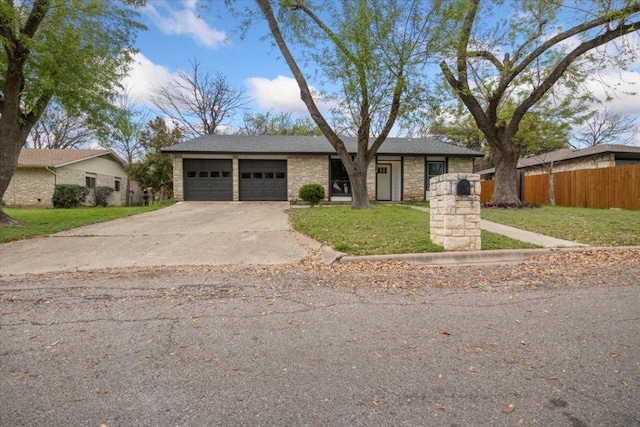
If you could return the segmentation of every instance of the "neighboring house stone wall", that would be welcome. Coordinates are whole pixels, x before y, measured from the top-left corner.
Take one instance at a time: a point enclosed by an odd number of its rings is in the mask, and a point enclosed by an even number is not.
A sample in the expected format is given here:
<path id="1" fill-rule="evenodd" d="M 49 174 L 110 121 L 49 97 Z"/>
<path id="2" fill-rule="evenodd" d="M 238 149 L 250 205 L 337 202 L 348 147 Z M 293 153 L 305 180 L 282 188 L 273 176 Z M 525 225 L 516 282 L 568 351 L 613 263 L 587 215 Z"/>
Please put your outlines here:
<path id="1" fill-rule="evenodd" d="M 112 193 L 109 205 L 118 206 L 125 204 L 126 200 L 125 195 L 128 176 L 113 176 L 93 173 L 67 167 L 48 170 L 42 167 L 34 168 L 25 168 L 19 167 L 13 177 L 3 199 L 8 206 L 37 206 L 48 207 L 52 206 L 52 199 L 56 184 L 73 184 L 86 186 L 86 175 L 96 176 L 96 186 L 105 186 L 114 188 L 116 179 L 120 179 L 121 191 Z M 136 182 L 132 182 L 132 190 L 140 192 Z M 87 202 L 88 206 L 92 204 L 91 194 Z"/>
<path id="2" fill-rule="evenodd" d="M 175 201 L 184 201 L 184 194 L 183 171 L 183 156 L 178 154 L 173 155 L 173 196 Z"/>
<path id="3" fill-rule="evenodd" d="M 448 157 L 447 173 L 472 173 L 474 165 L 474 158 L 470 157 Z"/>
<path id="4" fill-rule="evenodd" d="M 576 170 L 615 167 L 615 159 L 613 153 L 606 153 L 587 157 L 573 159 L 554 163 L 553 168 L 553 173 Z M 543 174 L 548 173 L 548 166 L 535 166 L 524 169 L 525 176 Z M 542 154 L 539 159 L 544 162 L 544 157 Z"/>
<path id="5" fill-rule="evenodd" d="M 7 206 L 26 206 L 30 207 L 37 206 L 51 206 L 51 201 L 55 184 L 55 177 L 53 173 L 43 168 L 17 168 L 2 199 Z"/>
<path id="6" fill-rule="evenodd" d="M 403 201 L 421 201 L 425 199 L 425 190 L 424 186 L 425 180 L 425 156 L 405 156 L 403 168 L 404 172 L 403 185 Z"/>
<path id="7" fill-rule="evenodd" d="M 328 186 L 329 178 L 329 161 L 327 156 L 313 155 L 292 155 L 288 157 L 287 165 L 288 185 L 288 200 L 297 200 L 300 187 L 305 184 L 314 183 L 320 184 L 324 187 L 326 199 L 329 197 L 329 190 Z"/>
<path id="8" fill-rule="evenodd" d="M 120 182 L 120 192 L 113 192 L 109 200 L 109 205 L 114 206 L 121 206 L 126 204 L 126 199 L 127 183 L 128 177 L 124 171 L 114 170 L 113 172 L 118 173 L 122 172 L 124 176 L 117 176 L 94 173 L 80 169 L 68 167 L 57 168 L 57 184 L 74 184 L 86 186 L 86 176 L 94 176 L 96 179 L 96 187 L 101 186 L 115 188 L 115 182 L 117 178 Z M 132 181 L 131 190 L 133 194 L 132 200 L 134 205 L 137 204 L 141 190 L 135 181 Z M 94 205 L 93 196 L 91 193 L 87 199 L 86 205 Z"/>

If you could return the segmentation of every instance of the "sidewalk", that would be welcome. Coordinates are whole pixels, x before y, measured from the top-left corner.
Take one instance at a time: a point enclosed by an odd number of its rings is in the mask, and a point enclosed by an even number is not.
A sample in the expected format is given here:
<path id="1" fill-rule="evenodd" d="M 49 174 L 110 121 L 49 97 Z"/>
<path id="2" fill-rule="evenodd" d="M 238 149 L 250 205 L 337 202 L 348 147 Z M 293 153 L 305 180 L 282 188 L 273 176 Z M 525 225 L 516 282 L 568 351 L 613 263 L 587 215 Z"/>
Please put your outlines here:
<path id="1" fill-rule="evenodd" d="M 523 230 L 516 228 L 484 220 L 480 220 L 480 225 L 481 229 L 506 236 L 514 239 L 548 248 L 573 247 L 588 247 L 589 245 L 561 239 Z M 429 213 L 430 212 L 429 208 L 416 206 L 412 206 L 413 209 Z"/>

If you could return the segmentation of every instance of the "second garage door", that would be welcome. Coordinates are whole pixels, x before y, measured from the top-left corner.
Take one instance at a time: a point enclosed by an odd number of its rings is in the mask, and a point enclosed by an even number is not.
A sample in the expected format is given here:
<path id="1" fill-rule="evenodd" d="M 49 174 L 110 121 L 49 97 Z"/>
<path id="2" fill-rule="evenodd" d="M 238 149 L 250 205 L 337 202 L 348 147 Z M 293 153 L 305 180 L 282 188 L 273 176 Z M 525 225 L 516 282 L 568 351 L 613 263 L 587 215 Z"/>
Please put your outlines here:
<path id="1" fill-rule="evenodd" d="M 253 201 L 282 201 L 287 200 L 287 160 L 239 160 L 240 177 L 239 184 L 240 200 Z"/>

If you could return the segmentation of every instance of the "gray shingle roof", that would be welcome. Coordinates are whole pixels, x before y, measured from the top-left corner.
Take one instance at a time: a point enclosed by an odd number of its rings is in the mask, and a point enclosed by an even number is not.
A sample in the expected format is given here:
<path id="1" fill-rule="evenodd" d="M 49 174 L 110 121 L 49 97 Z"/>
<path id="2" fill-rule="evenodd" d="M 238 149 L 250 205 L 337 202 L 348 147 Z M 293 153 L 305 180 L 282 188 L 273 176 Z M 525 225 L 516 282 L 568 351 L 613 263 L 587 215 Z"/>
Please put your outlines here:
<path id="1" fill-rule="evenodd" d="M 640 155 L 640 147 L 632 146 L 608 144 L 603 144 L 581 149 L 561 149 L 536 156 L 525 157 L 520 159 L 517 165 L 518 169 L 547 164 L 553 162 L 555 163 L 572 159 L 607 153 L 621 153 L 636 154 Z M 475 172 L 479 174 L 489 174 L 495 172 L 495 168 Z"/>
<path id="2" fill-rule="evenodd" d="M 231 135 L 206 135 L 161 150 L 166 153 L 235 154 L 330 154 L 335 153 L 334 149 L 324 137 L 316 136 L 275 136 L 267 135 L 253 136 Z M 378 155 L 434 155 L 482 157 L 482 153 L 429 138 L 387 138 L 378 151 Z M 349 152 L 355 153 L 357 149 L 356 138 L 342 138 Z"/>

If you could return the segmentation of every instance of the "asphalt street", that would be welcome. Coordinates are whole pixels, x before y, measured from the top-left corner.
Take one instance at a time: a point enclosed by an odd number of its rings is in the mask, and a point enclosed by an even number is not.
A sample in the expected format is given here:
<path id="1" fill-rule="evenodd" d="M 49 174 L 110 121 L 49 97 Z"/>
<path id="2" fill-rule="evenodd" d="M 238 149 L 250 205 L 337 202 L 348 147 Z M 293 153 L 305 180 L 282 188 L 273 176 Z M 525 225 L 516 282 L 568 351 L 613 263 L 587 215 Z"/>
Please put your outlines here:
<path id="1" fill-rule="evenodd" d="M 637 253 L 603 261 L 600 269 L 592 259 L 571 271 L 567 259 L 546 260 L 512 266 L 419 268 L 386 263 L 331 266 L 299 265 L 263 268 L 204 267 L 172 270 L 131 270 L 0 277 L 0 426 L 49 425 L 82 426 L 275 426 L 639 426 L 640 422 L 640 266 Z"/>

